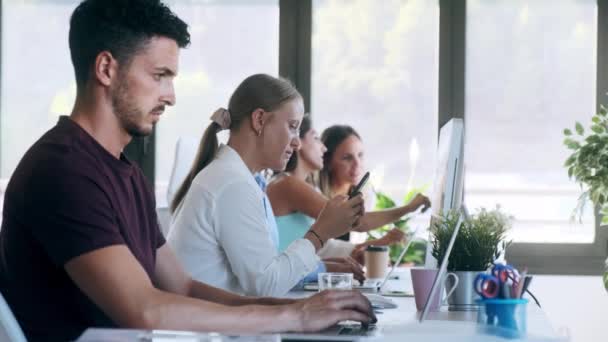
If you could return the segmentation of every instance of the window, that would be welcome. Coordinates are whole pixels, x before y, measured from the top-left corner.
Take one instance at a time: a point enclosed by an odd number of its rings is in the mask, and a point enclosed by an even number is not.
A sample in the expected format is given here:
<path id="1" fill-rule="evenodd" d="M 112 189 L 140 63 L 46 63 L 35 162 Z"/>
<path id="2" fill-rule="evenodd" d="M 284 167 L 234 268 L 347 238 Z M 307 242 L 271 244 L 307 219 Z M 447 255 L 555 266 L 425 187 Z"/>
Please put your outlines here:
<path id="1" fill-rule="evenodd" d="M 381 6 L 377 1 L 362 0 L 358 1 L 313 1 L 311 114 L 318 132 L 334 124 L 348 124 L 354 127 L 361 136 L 366 148 L 365 156 L 366 168 L 372 172 L 372 183 L 375 189 L 387 193 L 400 204 L 407 190 L 417 187 L 430 186 L 433 178 L 437 139 L 439 5 L 437 1 L 383 1 Z"/>
<path id="2" fill-rule="evenodd" d="M 2 1 L 2 78 L 0 130 L 0 177 L 5 184 L 27 149 L 46 131 L 55 125 L 60 115 L 70 115 L 76 91 L 75 79 L 70 57 L 68 42 L 69 18 L 79 1 Z M 33 25 L 33 23 L 43 23 L 45 25 Z"/>
<path id="3" fill-rule="evenodd" d="M 563 128 L 572 127 L 576 120 L 588 123 L 595 110 L 596 84 L 597 3 L 591 0 L 528 1 L 511 0 L 507 1 L 467 1 L 466 100 L 466 159 L 465 198 L 470 208 L 484 207 L 493 208 L 497 203 L 516 218 L 511 237 L 517 242 L 554 243 L 593 243 L 595 228 L 593 214 L 589 209 L 581 224 L 569 220 L 581 190 L 568 177 L 563 164 L 569 153 L 563 145 Z"/>
<path id="4" fill-rule="evenodd" d="M 156 130 L 156 152 L 155 163 L 157 200 L 161 206 L 166 202 L 166 190 L 172 167 L 176 142 L 179 137 L 194 137 L 199 139 L 210 122 L 209 117 L 219 107 L 227 107 L 230 96 L 241 81 L 252 74 L 263 73 L 278 76 L 279 26 L 279 0 L 233 1 L 175 1 L 169 2 L 171 9 L 186 22 L 190 25 L 191 47 L 181 51 L 179 73 L 175 81 L 175 88 L 177 99 L 176 106 L 169 108 L 157 125 Z"/>

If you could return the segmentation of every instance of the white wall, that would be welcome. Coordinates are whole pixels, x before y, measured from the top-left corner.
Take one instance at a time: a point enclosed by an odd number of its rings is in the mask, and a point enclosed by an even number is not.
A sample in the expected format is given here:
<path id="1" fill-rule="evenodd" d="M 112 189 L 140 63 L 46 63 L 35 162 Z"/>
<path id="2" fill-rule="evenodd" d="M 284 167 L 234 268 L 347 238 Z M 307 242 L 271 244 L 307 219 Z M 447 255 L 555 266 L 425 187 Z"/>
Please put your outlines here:
<path id="1" fill-rule="evenodd" d="M 601 276 L 552 276 L 546 275 L 542 276 L 536 275 L 529 289 L 535 294 L 556 330 L 563 336 L 570 336 L 570 340 L 575 342 L 608 341 L 608 292 L 604 288 Z"/>

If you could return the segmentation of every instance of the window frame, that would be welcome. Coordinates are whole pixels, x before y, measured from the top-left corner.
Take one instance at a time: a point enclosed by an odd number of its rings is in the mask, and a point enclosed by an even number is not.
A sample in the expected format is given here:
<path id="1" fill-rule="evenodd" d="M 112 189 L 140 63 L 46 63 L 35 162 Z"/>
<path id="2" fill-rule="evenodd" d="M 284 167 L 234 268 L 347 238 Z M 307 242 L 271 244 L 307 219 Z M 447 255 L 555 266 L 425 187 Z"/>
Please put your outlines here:
<path id="1" fill-rule="evenodd" d="M 542 274 L 585 275 L 599 275 L 603 273 L 605 259 L 608 253 L 608 230 L 600 226 L 597 209 L 595 211 L 595 237 L 593 243 L 585 244 L 551 243 L 513 243 L 507 250 L 507 261 L 519 267 L 527 266 L 531 273 Z M 441 39 L 449 39 L 449 43 L 444 43 L 441 47 L 448 45 L 449 56 L 444 56 L 440 50 L 440 60 L 449 60 L 455 70 L 450 70 L 449 66 L 443 69 L 449 73 L 443 77 L 448 80 L 448 84 L 439 84 L 440 88 L 450 87 L 449 93 L 451 97 L 444 99 L 440 96 L 440 101 L 446 101 L 447 105 L 440 107 L 440 117 L 443 113 L 462 113 L 462 116 L 449 114 L 444 122 L 454 117 L 461 117 L 466 119 L 465 95 L 466 33 L 466 0 L 442 0 L 440 13 L 446 17 L 441 19 L 446 26 L 441 28 Z M 604 61 L 608 61 L 608 0 L 598 0 L 597 64 L 596 81 L 596 107 L 598 111 L 601 103 L 608 103 L 605 91 L 608 87 L 608 67 Z M 440 68 L 440 81 L 443 73 Z"/>
<path id="2" fill-rule="evenodd" d="M 437 130 L 452 118 L 466 118 L 465 90 L 466 62 L 466 20 L 467 0 L 439 0 L 439 7 L 439 38 L 438 125 Z M 540 274 L 562 274 L 597 275 L 603 272 L 605 258 L 608 254 L 608 228 L 600 227 L 597 209 L 595 215 L 595 238 L 592 244 L 584 244 L 512 243 L 507 252 L 507 257 L 510 262 L 519 266 L 526 265 L 530 272 Z M 312 0 L 279 0 L 279 75 L 291 80 L 303 96 L 306 110 L 310 109 L 311 97 Z M 608 16 L 608 0 L 597 0 L 598 29 L 597 36 L 596 109 L 599 109 L 601 103 L 608 103 Z M 153 185 L 155 181 L 155 131 L 151 136 L 144 138 L 135 138 L 125 149 L 126 154 L 140 166 Z M 0 37 L 2 34 L 2 15 L 3 1 L 0 0 Z"/>

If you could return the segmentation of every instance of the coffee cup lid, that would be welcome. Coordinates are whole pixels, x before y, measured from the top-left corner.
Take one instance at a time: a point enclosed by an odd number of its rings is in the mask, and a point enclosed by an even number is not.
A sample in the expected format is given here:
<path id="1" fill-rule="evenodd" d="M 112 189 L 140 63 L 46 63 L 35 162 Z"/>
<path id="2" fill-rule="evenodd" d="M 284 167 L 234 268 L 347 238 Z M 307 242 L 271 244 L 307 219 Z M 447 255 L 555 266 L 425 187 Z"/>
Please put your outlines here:
<path id="1" fill-rule="evenodd" d="M 380 246 L 370 245 L 366 247 L 366 251 L 377 252 L 381 252 L 388 251 L 388 246 Z"/>

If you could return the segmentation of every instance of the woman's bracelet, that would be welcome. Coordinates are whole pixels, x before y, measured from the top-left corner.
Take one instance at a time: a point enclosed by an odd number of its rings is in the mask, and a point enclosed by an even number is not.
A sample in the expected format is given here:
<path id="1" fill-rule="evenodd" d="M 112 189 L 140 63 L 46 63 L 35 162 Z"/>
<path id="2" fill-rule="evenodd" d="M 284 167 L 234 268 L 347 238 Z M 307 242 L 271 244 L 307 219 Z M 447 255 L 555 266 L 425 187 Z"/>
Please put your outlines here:
<path id="1" fill-rule="evenodd" d="M 322 249 L 324 245 L 324 242 L 322 238 L 312 229 L 311 228 L 308 232 L 315 236 L 319 241 L 321 246 Z"/>

